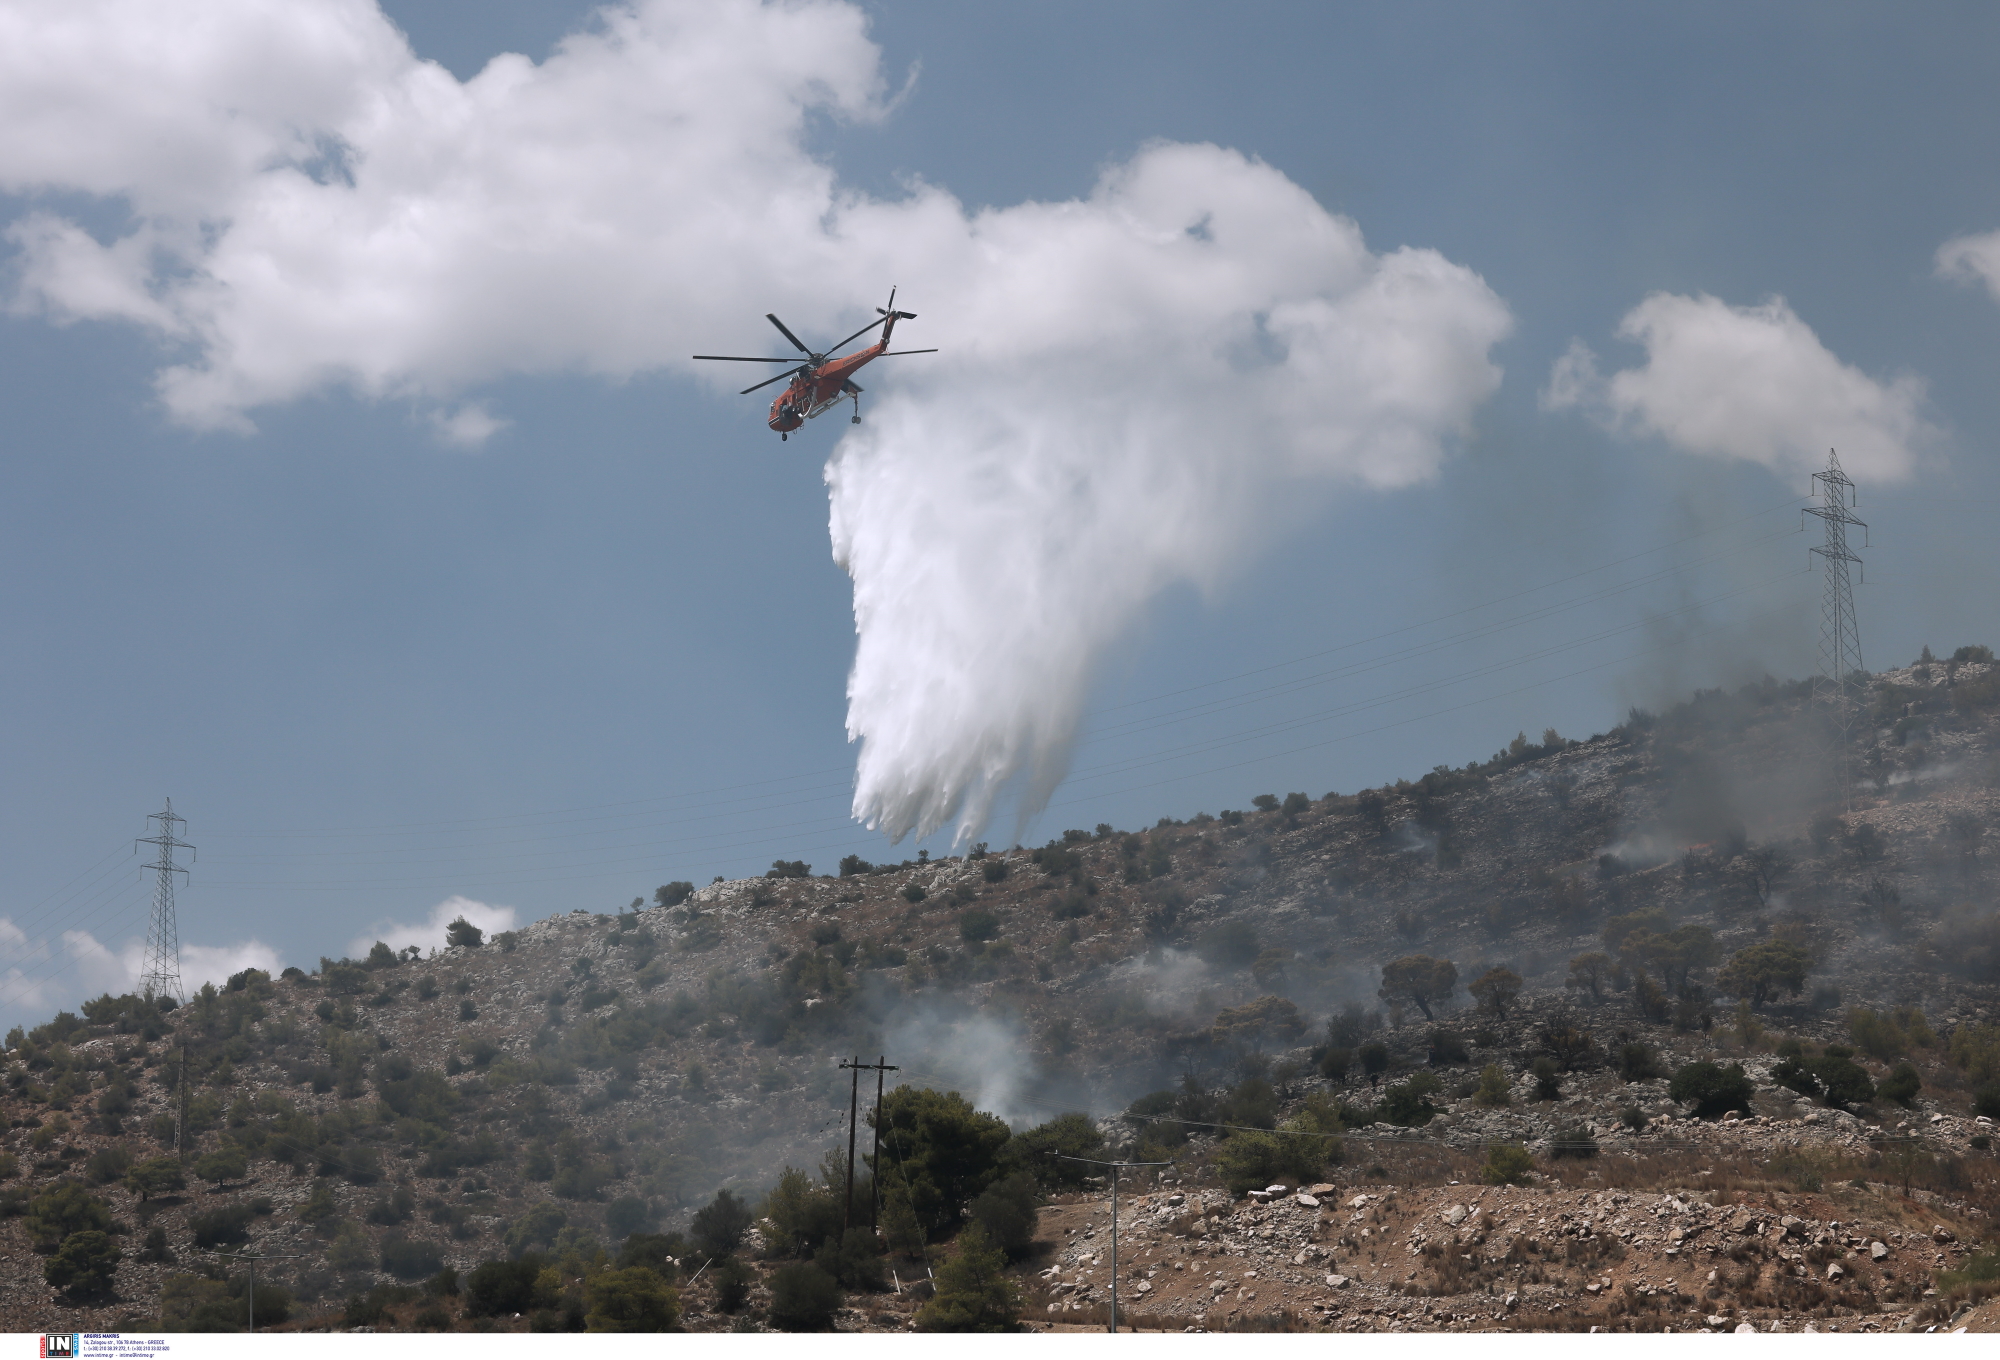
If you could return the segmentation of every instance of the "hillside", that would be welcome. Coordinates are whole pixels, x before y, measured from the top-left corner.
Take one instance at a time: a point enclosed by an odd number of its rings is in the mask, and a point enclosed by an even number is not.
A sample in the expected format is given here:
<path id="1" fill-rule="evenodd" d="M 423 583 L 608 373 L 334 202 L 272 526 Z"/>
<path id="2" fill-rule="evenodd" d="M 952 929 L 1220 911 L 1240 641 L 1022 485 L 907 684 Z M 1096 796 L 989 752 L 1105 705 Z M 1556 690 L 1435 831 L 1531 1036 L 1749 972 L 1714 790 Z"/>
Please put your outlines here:
<path id="1" fill-rule="evenodd" d="M 1871 679 L 1846 801 L 1806 686 L 1773 682 L 1714 692 L 1583 741 L 1519 738 L 1488 760 L 1359 794 L 1293 795 L 1142 831 L 1072 831 L 1044 846 L 889 866 L 779 864 L 763 879 L 663 887 L 641 911 L 561 915 L 477 944 L 238 977 L 171 1013 L 112 997 L 7 1039 L 0 1242 L 0 1322 L 10 1330 L 139 1330 L 162 1315 L 222 1326 L 229 1284 L 200 1278 L 195 1219 L 279 1257 L 259 1273 L 293 1297 L 288 1326 L 530 1326 L 533 1318 L 467 1318 L 462 1299 L 400 1297 L 394 1284 L 534 1249 L 577 1266 L 636 1232 L 680 1231 L 721 1186 L 759 1201 L 785 1166 L 812 1168 L 847 1137 L 845 1056 L 885 1054 L 902 1082 L 959 1092 L 1022 1129 L 1077 1109 L 1142 1160 L 1175 1163 L 1133 1203 L 1131 1305 L 1157 1326 L 1440 1327 L 1934 1325 L 1981 1292 L 1933 1280 L 1977 1251 L 1999 1202 L 1989 1132 L 2000 1084 L 2000 935 L 1986 835 L 2000 783 L 2000 671 L 1981 648 Z M 1038 1326 L 1087 1323 L 1104 1297 L 1102 1194 L 1072 1177 L 1054 1193 L 1014 1271 Z M 42 1278 L 49 1191 L 101 1199 L 120 1258 L 105 1290 L 62 1296 Z M 221 1181 L 141 1196 L 127 1169 L 167 1153 L 184 1103 L 189 1158 L 221 1156 Z M 777 1258 L 768 1239 L 745 1312 L 723 1313 L 711 1278 L 682 1289 L 685 1326 L 723 1330 L 758 1315 Z M 1670 1091 L 1668 1076 L 1698 1061 L 1743 1064 L 1748 1093 L 1704 1111 Z M 841 1327 L 908 1327 L 914 1295 L 850 1292 Z M 1518 1143 L 1533 1166 L 1506 1189 L 1475 1186 L 1492 1145 Z M 1241 1194 L 1262 1156 L 1288 1192 L 1267 1206 Z M 931 1265 L 951 1257 L 949 1222 L 938 1220 Z M 911 1257 L 894 1266 L 899 1284 L 932 1269 Z"/>

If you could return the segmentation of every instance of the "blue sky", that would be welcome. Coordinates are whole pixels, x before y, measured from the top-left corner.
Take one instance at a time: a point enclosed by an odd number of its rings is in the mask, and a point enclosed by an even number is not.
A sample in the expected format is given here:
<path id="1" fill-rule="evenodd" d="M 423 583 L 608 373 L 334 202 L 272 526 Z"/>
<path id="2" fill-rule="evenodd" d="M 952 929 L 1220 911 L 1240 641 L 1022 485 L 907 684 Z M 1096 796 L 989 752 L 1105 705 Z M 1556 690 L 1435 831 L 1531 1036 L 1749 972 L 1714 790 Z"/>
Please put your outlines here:
<path id="1" fill-rule="evenodd" d="M 847 740 L 857 584 L 829 552 L 827 462 L 843 439 L 873 511 L 859 542 L 939 554 L 951 537 L 898 539 L 927 499 L 894 500 L 966 447 L 1003 460 L 1041 439 L 1120 439 L 1185 357 L 1147 290 L 1177 287 L 1169 265 L 1094 297 L 1024 287 L 1024 272 L 952 294 L 932 218 L 899 214 L 921 185 L 949 192 L 965 214 L 1084 199 L 1158 144 L 1215 144 L 1253 162 L 1193 159 L 1179 171 L 1250 218 L 1287 213 L 1293 189 L 1357 227 L 1371 268 L 1404 246 L 1434 251 L 1497 387 L 1472 374 L 1425 409 L 1417 454 L 1373 484 L 1358 472 L 1375 432 L 1332 372 L 1166 415 L 1229 418 L 1180 454 L 1242 503 L 1191 564 L 1184 542 L 1059 660 L 1082 676 L 1074 739 L 1005 764 L 985 840 L 1243 806 L 1257 792 L 1345 790 L 1489 754 L 1520 729 L 1586 735 L 1692 687 L 1812 668 L 1818 599 L 1799 525 L 1805 449 L 1846 442 L 1872 533 L 1860 627 L 1871 666 L 1999 635 L 1984 518 L 2000 506 L 1993 366 L 1999 342 L 1994 12 L 1978 7 L 875 5 L 843 71 L 881 83 L 786 130 L 691 152 L 649 211 L 668 218 L 790 136 L 777 186 L 812 170 L 884 210 L 797 255 L 752 194 L 737 242 L 727 220 L 681 237 L 679 269 L 575 298 L 538 295 L 533 274 L 494 274 L 439 310 L 455 329 L 376 385 L 352 376 L 435 317 L 344 336 L 329 377 L 285 348 L 320 319 L 268 307 L 236 352 L 148 320 L 138 293 L 100 306 L 30 224 L 69 221 L 101 249 L 163 222 L 143 285 L 158 300 L 215 262 L 174 230 L 219 220 L 230 188 L 190 190 L 156 166 L 69 169 L 20 142 L 0 149 L 7 259 L 0 531 L 6 920 L 21 975 L 0 991 L 0 1024 L 35 1016 L 118 977 L 147 906 L 130 840 L 170 795 L 201 855 L 181 896 L 181 930 L 202 966 L 313 959 L 382 932 L 416 940 L 454 896 L 524 920 L 577 906 L 608 911 L 668 880 L 950 849 L 953 825 L 895 846 L 852 819 L 856 750 Z M 765 309 L 816 335 L 916 281 L 903 342 L 945 346 L 939 368 L 872 369 L 869 425 L 822 420 L 780 445 L 749 398 L 682 358 L 771 342 Z M 505 51 L 542 63 L 594 6 L 387 3 L 415 53 L 467 82 Z M 13 98 L 89 108 L 73 135 L 146 148 L 167 103 L 202 104 L 202 84 L 165 82 L 158 101 L 55 67 Z M 1328 469 L 1288 482 L 1258 458 L 1321 419 L 1362 429 Z M 989 579 L 964 612 L 1039 643 L 1069 612 Z M 880 676 L 926 676 L 928 599 L 882 636 Z M 538 318 L 561 310 L 580 333 L 646 331 L 628 351 L 537 349 Z M 224 372 L 243 395 L 175 406 L 157 376 L 197 361 Z M 299 247 L 328 264 L 333 305 L 386 278 L 340 262 L 338 224 Z M 888 784 L 960 757 L 935 722 L 906 738 Z M 1551 402 L 1553 370 L 1579 339 L 1593 357 L 1566 405 Z M 1674 298 L 1643 345 L 1618 330 L 1653 295 Z M 116 47 L 119 7 L 80 5 L 74 21 Z M 1018 688 L 999 696 L 1032 723 L 1066 703 Z M 441 423 L 467 414 L 498 427 L 470 448 Z M 372 54 L 352 70 L 400 70 L 353 5 Z M 1012 795 L 1067 773 L 1025 822 Z M 33 10 L 8 18 L 14 51 L 33 51 Z M 604 169 L 608 202 L 646 155 Z M 1093 523 L 1142 536 L 1113 500 Z M 1103 325 L 1075 364 L 1063 336 Z M 1730 356 L 1778 349 L 1769 372 Z M 1144 437 L 1121 475 L 1147 473 Z M 304 70 L 323 48 L 292 38 Z"/>

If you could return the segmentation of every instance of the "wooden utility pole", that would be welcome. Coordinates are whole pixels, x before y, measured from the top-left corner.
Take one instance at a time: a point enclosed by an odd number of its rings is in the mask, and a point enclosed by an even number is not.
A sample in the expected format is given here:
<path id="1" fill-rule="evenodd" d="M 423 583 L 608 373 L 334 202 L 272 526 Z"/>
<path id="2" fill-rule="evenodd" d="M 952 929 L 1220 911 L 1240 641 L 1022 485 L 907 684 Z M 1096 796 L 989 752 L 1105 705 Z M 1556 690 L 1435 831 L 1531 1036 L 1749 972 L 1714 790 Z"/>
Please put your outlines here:
<path id="1" fill-rule="evenodd" d="M 852 1072 L 846 1187 L 846 1204 L 844 1216 L 843 1233 L 854 1225 L 853 1196 L 858 1115 L 858 1089 L 859 1073 L 864 1070 L 876 1070 L 878 1077 L 873 1162 L 879 1169 L 880 1132 L 880 1109 L 883 1086 L 882 1074 L 897 1067 L 885 1064 L 885 1054 L 874 1064 L 862 1064 L 856 1054 L 851 1061 L 844 1060 L 839 1067 Z M 871 1180 L 871 1204 L 869 1224 L 872 1233 L 875 1227 L 879 1202 L 879 1173 Z"/>

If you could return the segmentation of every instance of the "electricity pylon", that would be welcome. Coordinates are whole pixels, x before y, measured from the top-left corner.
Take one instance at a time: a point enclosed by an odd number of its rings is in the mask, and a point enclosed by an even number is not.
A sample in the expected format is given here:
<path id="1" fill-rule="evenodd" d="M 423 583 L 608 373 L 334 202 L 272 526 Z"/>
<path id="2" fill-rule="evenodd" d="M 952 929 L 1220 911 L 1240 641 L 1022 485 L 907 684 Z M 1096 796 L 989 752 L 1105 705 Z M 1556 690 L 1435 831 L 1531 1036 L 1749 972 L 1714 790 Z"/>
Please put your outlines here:
<path id="1" fill-rule="evenodd" d="M 169 798 L 162 813 L 149 815 L 148 822 L 160 821 L 159 835 L 139 838 L 138 843 L 157 846 L 158 860 L 144 868 L 157 874 L 140 991 L 148 1000 L 171 995 L 177 1004 L 184 1004 L 186 999 L 180 975 L 173 875 L 188 873 L 173 860 L 176 848 L 195 848 L 177 837 L 175 827 L 185 827 L 185 820 L 175 815 Z"/>
<path id="2" fill-rule="evenodd" d="M 1810 550 L 1822 558 L 1824 582 L 1817 672 L 1813 684 L 1814 704 L 1828 707 L 1844 806 L 1851 804 L 1853 782 L 1849 768 L 1852 736 L 1859 708 L 1850 690 L 1851 679 L 1863 672 L 1849 562 L 1861 567 L 1862 559 L 1850 550 L 1847 540 L 1848 525 L 1862 528 L 1867 546 L 1867 525 L 1851 512 L 1857 501 L 1855 485 L 1842 470 L 1835 450 L 1830 450 L 1827 470 L 1812 474 L 1813 494 L 1820 504 L 1803 507 L 1804 512 L 1824 521 L 1825 543 Z"/>

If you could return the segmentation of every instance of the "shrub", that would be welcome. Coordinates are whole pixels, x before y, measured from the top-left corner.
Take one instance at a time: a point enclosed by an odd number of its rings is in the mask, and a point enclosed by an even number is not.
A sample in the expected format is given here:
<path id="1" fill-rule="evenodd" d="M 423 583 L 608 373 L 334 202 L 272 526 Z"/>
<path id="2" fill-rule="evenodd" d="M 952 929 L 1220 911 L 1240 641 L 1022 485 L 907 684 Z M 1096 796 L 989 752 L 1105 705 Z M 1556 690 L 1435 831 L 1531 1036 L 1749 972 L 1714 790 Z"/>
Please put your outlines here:
<path id="1" fill-rule="evenodd" d="M 507 1245 L 514 1256 L 523 1258 L 533 1246 L 551 1246 L 567 1221 L 566 1213 L 554 1204 L 544 1200 L 531 1205 L 509 1229 L 506 1238 Z"/>
<path id="2" fill-rule="evenodd" d="M 1428 1099 L 1440 1089 L 1439 1079 L 1427 1072 L 1419 1072 L 1386 1090 L 1374 1113 L 1383 1121 L 1407 1127 L 1426 1125 L 1437 1112 L 1437 1107 Z"/>
<path id="3" fill-rule="evenodd" d="M 998 1158 L 1001 1168 L 1008 1173 L 1025 1172 L 1047 1189 L 1081 1188 L 1091 1168 L 1062 1158 L 1091 1158 L 1097 1156 L 1104 1146 L 1104 1136 L 1086 1114 L 1071 1112 L 1012 1136 L 1002 1147 Z M 1167 1112 L 1172 1106 L 1171 1094 L 1166 1105 L 1143 1113 Z"/>
<path id="4" fill-rule="evenodd" d="M 1643 1132 L 1650 1123 L 1649 1117 L 1635 1105 L 1628 1105 L 1620 1108 L 1619 1119 L 1623 1125 L 1635 1132 Z"/>
<path id="5" fill-rule="evenodd" d="M 435 1275 L 443 1266 L 442 1256 L 437 1246 L 429 1242 L 409 1238 L 400 1233 L 392 1233 L 385 1236 L 381 1244 L 380 1261 L 382 1270 L 399 1278 L 409 1280 Z"/>
<path id="6" fill-rule="evenodd" d="M 530 1312 L 534 1306 L 536 1281 L 545 1263 L 539 1255 L 528 1255 L 515 1260 L 497 1260 L 484 1262 L 466 1276 L 462 1285 L 468 1315 L 474 1317 L 500 1316 Z"/>
<path id="7" fill-rule="evenodd" d="M 1631 1042 L 1621 1046 L 1619 1053 L 1619 1069 L 1621 1078 L 1628 1083 L 1635 1083 L 1654 1079 L 1660 1075 L 1654 1051 L 1650 1046 L 1641 1042 Z"/>
<path id="8" fill-rule="evenodd" d="M 605 1229 L 612 1240 L 623 1240 L 635 1233 L 644 1232 L 652 1226 L 656 1216 L 652 1207 L 646 1200 L 635 1196 L 622 1196 L 612 1200 L 605 1212 Z"/>
<path id="9" fill-rule="evenodd" d="M 1009 872 L 1008 863 L 1003 859 L 987 859 L 982 865 L 982 878 L 989 883 L 997 883 L 1006 879 Z"/>
<path id="10" fill-rule="evenodd" d="M 839 861 L 838 874 L 841 878 L 866 875 L 873 871 L 874 866 L 857 854 L 848 854 Z"/>
<path id="11" fill-rule="evenodd" d="M 828 1238 L 814 1256 L 814 1263 L 845 1289 L 879 1292 L 888 1287 L 880 1246 L 873 1231 L 865 1227 L 857 1226 L 846 1230 L 845 1234 Z M 1032 1233 L 1033 1199 L 1029 1199 L 1029 1232 Z M 980 1202 L 975 1200 L 975 1214 Z"/>
<path id="12" fill-rule="evenodd" d="M 1813 1061 L 1813 1070 L 1824 1090 L 1824 1098 L 1829 1105 L 1841 1108 L 1868 1102 L 1876 1097 L 1876 1087 L 1864 1069 L 1847 1056 L 1829 1054 Z"/>
<path id="13" fill-rule="evenodd" d="M 132 1165 L 130 1153 L 121 1144 L 110 1144 L 99 1148 L 91 1154 L 86 1164 L 86 1175 L 91 1183 L 100 1185 L 123 1178 Z"/>
<path id="14" fill-rule="evenodd" d="M 902 889 L 901 894 L 906 900 L 913 904 L 922 903 L 928 895 L 925 889 L 918 884 L 910 883 Z"/>
<path id="15" fill-rule="evenodd" d="M 251 1207 L 246 1204 L 232 1204 L 192 1215 L 188 1221 L 197 1248 L 209 1248 L 224 1244 L 247 1240 L 249 1225 L 254 1215 Z"/>
<path id="16" fill-rule="evenodd" d="M 591 1278 L 586 1291 L 589 1308 L 586 1318 L 587 1330 L 594 1333 L 623 1332 L 661 1332 L 673 1330 L 678 1322 L 678 1294 L 654 1271 L 641 1265 L 604 1271 Z"/>
<path id="17" fill-rule="evenodd" d="M 1470 1052 L 1463 1038 L 1453 1031 L 1442 1029 L 1433 1029 L 1429 1035 L 1428 1060 L 1432 1065 L 1462 1064 L 1470 1062 Z"/>
<path id="18" fill-rule="evenodd" d="M 738 1258 L 732 1255 L 723 1259 L 713 1272 L 713 1280 L 718 1310 L 726 1314 L 732 1314 L 740 1310 L 747 1301 L 756 1279 L 755 1273 Z"/>
<path id="19" fill-rule="evenodd" d="M 1039 1189 L 1034 1179 L 1025 1172 L 1018 1171 L 990 1184 L 972 1203 L 969 1216 L 1010 1259 L 1018 1259 L 1026 1253 L 1034 1237 Z"/>
<path id="20" fill-rule="evenodd" d="M 26 1204 L 24 1226 L 40 1245 L 57 1246 L 70 1235 L 84 1231 L 108 1231 L 111 1226 L 111 1215 L 108 1203 L 73 1183 L 60 1183 L 42 1192 Z"/>
<path id="21" fill-rule="evenodd" d="M 1487 1158 L 1481 1170 L 1482 1182 L 1490 1185 L 1509 1184 L 1520 1185 L 1526 1183 L 1532 1173 L 1533 1163 L 1530 1154 L 1520 1144 L 1496 1143 L 1489 1146 Z"/>
<path id="22" fill-rule="evenodd" d="M 983 908 L 973 908 L 961 914 L 958 921 L 960 937 L 969 944 L 994 940 L 1000 932 L 1000 921 L 996 914 Z"/>
<path id="23" fill-rule="evenodd" d="M 2000 1083 L 1982 1088 L 1974 1094 L 1974 1114 L 1985 1115 L 1991 1118 L 2000 1118 Z"/>
<path id="24" fill-rule="evenodd" d="M 1335 1081 L 1343 1080 L 1354 1061 L 1354 1053 L 1352 1049 L 1344 1047 L 1327 1047 L 1322 1049 L 1317 1064 L 1317 1069 L 1323 1077 Z"/>
<path id="25" fill-rule="evenodd" d="M 689 1236 L 694 1246 L 710 1258 L 720 1258 L 732 1254 L 753 1221 L 751 1209 L 727 1189 L 721 1189 L 709 1204 L 696 1212 L 690 1223 Z"/>
<path id="26" fill-rule="evenodd" d="M 199 1180 L 214 1181 L 219 1190 L 227 1180 L 243 1178 L 247 1171 L 247 1158 L 241 1147 L 229 1146 L 203 1156 L 195 1161 L 192 1169 Z"/>
<path id="27" fill-rule="evenodd" d="M 1375 1078 L 1386 1071 L 1389 1065 L 1390 1055 L 1387 1045 L 1380 1041 L 1372 1041 L 1360 1046 L 1357 1052 L 1364 1074 Z"/>
<path id="28" fill-rule="evenodd" d="M 46 1261 L 43 1268 L 45 1281 L 76 1299 L 106 1291 L 113 1281 L 121 1254 L 103 1231 L 93 1229 L 74 1233 L 67 1237 L 53 1256 Z"/>
<path id="29" fill-rule="evenodd" d="M 811 865 L 802 861 L 792 861 L 774 860 L 771 867 L 764 876 L 768 879 L 804 879 L 810 877 Z"/>
<path id="30" fill-rule="evenodd" d="M 1898 1065 L 1879 1085 L 1878 1092 L 1880 1096 L 1908 1108 L 1922 1087 L 1921 1078 L 1913 1065 L 1906 1062 Z"/>
<path id="31" fill-rule="evenodd" d="M 960 1234 L 955 1254 L 938 1269 L 933 1298 L 918 1311 L 916 1322 L 919 1330 L 937 1332 L 1011 1332 L 1017 1330 L 1021 1304 L 1019 1291 L 1004 1272 L 1005 1257 L 976 1223 Z"/>
<path id="32" fill-rule="evenodd" d="M 813 1263 L 797 1263 L 782 1267 L 772 1275 L 770 1282 L 771 1301 L 768 1316 L 772 1325 L 784 1332 L 815 1332 L 831 1330 L 834 1315 L 841 1305 L 842 1295 L 837 1282 Z"/>
<path id="33" fill-rule="evenodd" d="M 695 893 L 694 885 L 688 881 L 674 881 L 657 888 L 654 897 L 655 904 L 663 908 L 678 906 L 688 900 Z"/>
<path id="34" fill-rule="evenodd" d="M 1595 1157 L 1600 1149 L 1588 1126 L 1579 1124 L 1557 1133 L 1551 1141 L 1550 1156 L 1555 1159 L 1567 1158 L 1584 1159 Z"/>
<path id="35" fill-rule="evenodd" d="M 1669 1094 L 1676 1102 L 1694 1105 L 1696 1114 L 1705 1116 L 1719 1114 L 1730 1109 L 1748 1111 L 1755 1087 L 1739 1062 L 1725 1068 L 1711 1062 L 1697 1061 L 1685 1065 L 1676 1071 L 1670 1083 Z"/>
<path id="36" fill-rule="evenodd" d="M 1505 1106 L 1510 1103 L 1510 1085 L 1498 1064 L 1489 1064 L 1481 1071 L 1478 1088 L 1473 1098 L 1478 1105 L 1489 1107 Z"/>
<path id="37" fill-rule="evenodd" d="M 1561 1069 L 1553 1058 L 1543 1055 L 1535 1058 L 1531 1067 L 1536 1084 L 1536 1098 L 1545 1101 L 1562 1100 Z"/>
<path id="38" fill-rule="evenodd" d="M 1719 991 L 1745 999 L 1754 1009 L 1780 994 L 1797 995 L 1803 990 L 1805 977 L 1811 965 L 1810 955 L 1798 945 L 1782 940 L 1770 940 L 1739 951 L 1715 978 Z"/>

